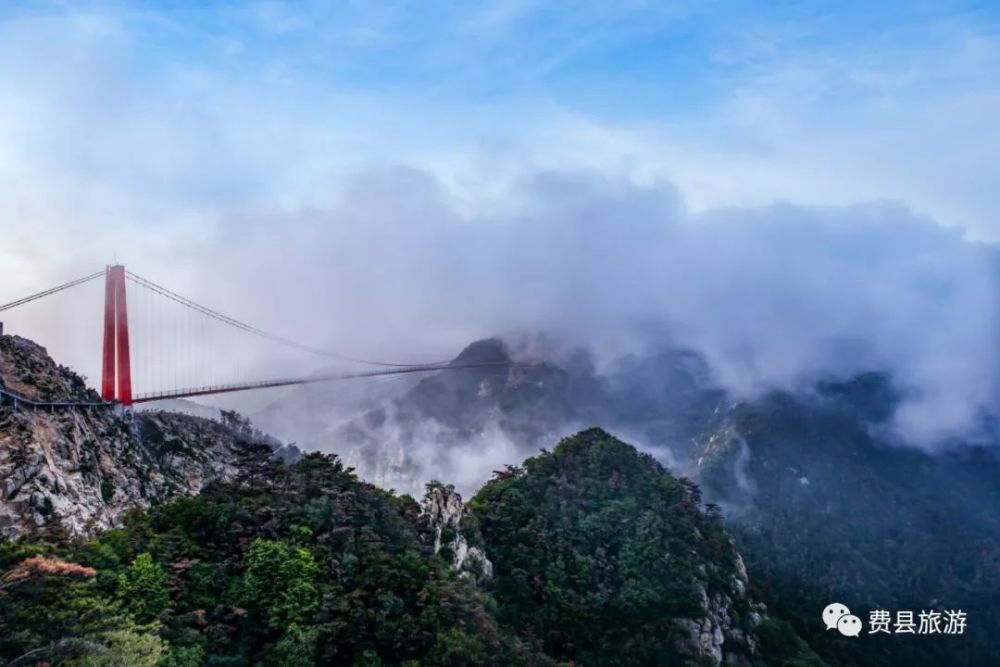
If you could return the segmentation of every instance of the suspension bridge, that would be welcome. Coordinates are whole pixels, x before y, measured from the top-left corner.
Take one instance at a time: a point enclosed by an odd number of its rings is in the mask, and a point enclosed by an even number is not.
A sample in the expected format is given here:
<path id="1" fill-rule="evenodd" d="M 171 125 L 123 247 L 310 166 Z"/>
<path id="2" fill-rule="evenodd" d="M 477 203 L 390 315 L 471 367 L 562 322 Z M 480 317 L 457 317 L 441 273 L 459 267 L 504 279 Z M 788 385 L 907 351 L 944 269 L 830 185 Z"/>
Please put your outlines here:
<path id="1" fill-rule="evenodd" d="M 127 407 L 148 402 L 353 379 L 382 377 L 511 365 L 505 360 L 462 363 L 451 361 L 410 364 L 356 358 L 290 339 L 220 313 L 125 269 L 123 265 L 115 264 L 105 269 L 1 305 L 0 312 L 11 311 L 54 295 L 104 279 L 103 322 L 101 341 L 100 404 L 92 402 L 68 402 L 48 403 L 32 400 L 0 387 L 0 397 L 35 406 L 72 406 L 119 405 Z M 248 378 L 245 370 L 254 366 L 237 359 L 241 351 L 245 357 L 248 347 L 219 338 L 220 330 L 310 357 L 350 363 L 364 368 L 350 372 L 325 372 L 284 377 Z M 130 327 L 130 308 L 133 322 L 138 312 L 142 328 Z"/>

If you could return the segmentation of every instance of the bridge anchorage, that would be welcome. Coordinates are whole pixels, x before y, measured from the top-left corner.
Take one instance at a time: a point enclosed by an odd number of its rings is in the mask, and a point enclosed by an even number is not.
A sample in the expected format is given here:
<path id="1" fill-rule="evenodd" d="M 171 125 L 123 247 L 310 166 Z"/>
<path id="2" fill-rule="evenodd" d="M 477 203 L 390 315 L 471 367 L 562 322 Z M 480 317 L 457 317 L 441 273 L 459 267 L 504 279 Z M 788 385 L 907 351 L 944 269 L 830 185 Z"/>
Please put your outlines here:
<path id="1" fill-rule="evenodd" d="M 295 341 L 232 318 L 128 271 L 119 263 L 105 269 L 0 306 L 0 314 L 104 277 L 103 334 L 101 340 L 100 402 L 46 402 L 32 399 L 7 388 L 0 387 L 0 401 L 34 409 L 91 408 L 118 405 L 127 409 L 139 403 L 343 380 L 492 367 L 502 369 L 513 365 L 509 360 L 462 363 L 451 361 L 411 364 L 359 359 Z M 320 373 L 261 379 L 218 377 L 219 366 L 231 356 L 232 346 L 215 344 L 227 354 L 211 349 L 206 332 L 210 327 L 307 356 L 314 361 L 316 357 L 366 367 L 352 372 Z M 184 333 L 195 339 L 194 343 L 176 340 Z M 141 376 L 136 374 L 137 351 L 139 356 Z M 137 314 L 143 326 L 136 334 Z M 183 381 L 176 370 L 183 366 Z M 137 377 L 142 387 L 136 391 Z M 130 328 L 130 306 L 133 316 Z"/>

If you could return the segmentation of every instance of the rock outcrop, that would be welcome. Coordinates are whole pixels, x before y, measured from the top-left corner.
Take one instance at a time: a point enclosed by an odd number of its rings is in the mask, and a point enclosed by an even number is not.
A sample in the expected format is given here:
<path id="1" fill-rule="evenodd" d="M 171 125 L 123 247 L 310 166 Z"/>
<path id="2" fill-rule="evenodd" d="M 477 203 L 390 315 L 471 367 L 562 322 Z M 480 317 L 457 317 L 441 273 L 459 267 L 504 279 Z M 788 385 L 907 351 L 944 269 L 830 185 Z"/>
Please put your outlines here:
<path id="1" fill-rule="evenodd" d="M 749 598 L 747 592 L 749 581 L 744 562 L 738 553 L 734 553 L 732 566 L 735 570 L 728 579 L 728 590 L 716 591 L 710 595 L 705 587 L 700 587 L 700 617 L 680 619 L 676 622 L 684 631 L 685 637 L 677 643 L 677 651 L 697 659 L 700 664 L 721 665 L 724 659 L 731 665 L 752 665 L 759 651 L 758 626 L 766 614 L 766 606 Z M 716 569 L 711 563 L 704 570 Z"/>
<path id="2" fill-rule="evenodd" d="M 279 443 L 268 440 L 231 415 L 219 421 L 166 412 L 127 412 L 115 407 L 37 410 L 0 402 L 0 537 L 12 538 L 50 526 L 60 526 L 72 534 L 87 534 L 116 525 L 125 510 L 151 505 L 177 495 L 197 493 L 208 481 L 235 477 L 246 445 L 263 440 L 276 449 Z M 60 401 L 99 402 L 99 398 L 73 371 L 54 363 L 42 347 L 18 336 L 1 336 L 0 341 L 0 387 L 35 401 Z"/>
<path id="3" fill-rule="evenodd" d="M 452 485 L 443 485 L 437 482 L 431 482 L 427 487 L 426 493 L 421 504 L 421 515 L 427 526 L 434 534 L 433 551 L 435 555 L 442 554 L 450 558 L 452 567 L 462 576 L 481 582 L 491 580 L 493 573 L 493 566 L 481 546 L 481 538 L 475 526 L 474 519 L 467 511 L 460 495 Z"/>

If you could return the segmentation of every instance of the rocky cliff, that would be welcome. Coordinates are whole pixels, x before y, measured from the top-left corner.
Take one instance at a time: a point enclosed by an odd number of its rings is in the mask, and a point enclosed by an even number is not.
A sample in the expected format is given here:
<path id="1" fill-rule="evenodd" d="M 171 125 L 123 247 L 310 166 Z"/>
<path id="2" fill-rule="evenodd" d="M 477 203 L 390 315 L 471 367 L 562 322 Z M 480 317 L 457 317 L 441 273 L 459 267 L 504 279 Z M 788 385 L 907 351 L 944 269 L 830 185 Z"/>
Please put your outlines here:
<path id="1" fill-rule="evenodd" d="M 126 412 L 112 407 L 37 409 L 13 405 L 10 400 L 0 403 L 0 536 L 11 538 L 51 526 L 61 526 L 72 534 L 86 534 L 115 525 L 127 509 L 151 505 L 177 495 L 197 493 L 209 480 L 233 478 L 248 444 L 262 441 L 277 446 L 231 415 L 219 421 L 165 412 Z M 0 336 L 0 387 L 35 401 L 99 402 L 99 397 L 72 371 L 55 363 L 41 346 L 18 336 Z"/>
<path id="2" fill-rule="evenodd" d="M 461 498 L 452 485 L 443 485 L 437 482 L 432 482 L 427 485 L 427 490 L 421 505 L 421 518 L 434 535 L 433 553 L 443 555 L 450 558 L 452 566 L 462 576 L 480 583 L 491 581 L 493 574 L 493 565 L 484 552 L 482 542 L 475 519 L 471 516 Z"/>

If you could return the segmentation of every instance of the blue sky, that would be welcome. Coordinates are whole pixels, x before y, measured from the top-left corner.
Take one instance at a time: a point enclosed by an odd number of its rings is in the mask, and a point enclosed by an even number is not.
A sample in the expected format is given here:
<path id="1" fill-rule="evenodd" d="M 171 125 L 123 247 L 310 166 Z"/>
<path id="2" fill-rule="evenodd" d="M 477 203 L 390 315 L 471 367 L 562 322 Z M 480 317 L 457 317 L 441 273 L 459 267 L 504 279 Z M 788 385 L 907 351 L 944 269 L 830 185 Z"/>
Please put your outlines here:
<path id="1" fill-rule="evenodd" d="M 995 2 L 683 2 L 516 0 L 485 2 L 138 2 L 81 0 L 0 3 L 0 259 L 11 298 L 93 270 L 117 256 L 138 272 L 211 304 L 233 304 L 234 316 L 252 319 L 260 305 L 240 298 L 248 289 L 281 301 L 286 284 L 270 285 L 277 273 L 296 285 L 318 282 L 308 272 L 321 264 L 330 317 L 317 319 L 305 303 L 282 303 L 282 322 L 310 317 L 325 338 L 360 356 L 392 353 L 402 333 L 431 359 L 506 323 L 564 325 L 575 317 L 564 306 L 630 321 L 651 319 L 624 295 L 639 282 L 655 316 L 696 334 L 732 386 L 792 383 L 803 373 L 842 368 L 843 338 L 859 338 L 871 364 L 903 369 L 923 400 L 911 412 L 959 429 L 1000 391 L 989 359 L 998 359 L 996 245 L 1000 237 L 1000 8 Z M 682 294 L 655 283 L 667 261 L 688 271 L 668 274 L 694 291 Z M 574 265 L 606 266 L 598 248 L 619 259 L 618 273 L 582 275 Z M 465 243 L 480 253 L 459 259 L 439 246 Z M 449 290 L 463 292 L 435 310 L 425 305 Z M 518 256 L 509 271 L 490 247 Z M 352 330 L 339 315 L 349 309 L 357 317 Z"/>
<path id="2" fill-rule="evenodd" d="M 889 200 L 979 240 L 1000 240 L 1000 7 L 990 2 L 577 2 L 518 0 L 483 2 L 139 2 L 82 0 L 74 2 L 21 2 L 0 4 L 0 170 L 13 194 L 7 208 L 57 228 L 67 215 L 100 221 L 112 237 L 136 224 L 155 225 L 182 247 L 191 227 L 211 226 L 231 209 L 267 210 L 324 205 L 337 180 L 356 170 L 401 165 L 430 171 L 463 207 L 493 209 L 509 184 L 538 169 L 588 170 L 641 183 L 671 183 L 694 210 L 786 202 L 839 205 Z M 97 254 L 107 242 L 85 235 Z"/>
<path id="3" fill-rule="evenodd" d="M 792 64 L 835 60 L 888 73 L 923 69 L 971 39 L 995 39 L 1000 12 L 989 2 L 772 2 L 544 2 L 521 0 L 479 3 L 421 2 L 164 2 L 158 3 L 84 2 L 8 3 L 0 12 L 8 21 L 104 21 L 125 34 L 131 64 L 141 72 L 163 72 L 183 68 L 206 69 L 239 79 L 284 78 L 319 86 L 366 93 L 405 94 L 445 102 L 484 103 L 508 96 L 549 95 L 572 107 L 616 118 L 656 118 L 702 112 L 725 100 L 742 82 Z M 934 69 L 923 72 L 933 84 Z"/>
<path id="4" fill-rule="evenodd" d="M 995 36 L 998 14 L 994 3 L 918 2 L 857 3 L 783 2 L 604 3 L 509 0 L 489 3 L 409 2 L 315 2 L 11 3 L 3 14 L 10 20 L 98 16 L 117 22 L 134 38 L 135 55 L 149 69 L 183 67 L 220 69 L 237 78 L 270 73 L 358 91 L 406 91 L 443 100 L 468 101 L 543 92 L 586 108 L 595 103 L 612 114 L 647 117 L 695 111 L 730 94 L 732 85 L 783 62 L 831 58 L 872 58 L 871 67 L 918 65 L 927 56 L 975 36 Z M 603 87 L 652 94 L 653 99 L 603 98 Z"/>
<path id="5" fill-rule="evenodd" d="M 309 203 L 331 175 L 361 164 L 400 163 L 430 168 L 453 181 L 470 172 L 470 160 L 493 183 L 521 164 L 626 171 L 630 178 L 663 179 L 677 184 L 694 207 L 760 204 L 778 200 L 840 204 L 891 198 L 979 238 L 997 239 L 998 143 L 995 118 L 1000 114 L 1000 9 L 988 2 L 546 2 L 519 0 L 477 3 L 425 2 L 7 2 L 0 9 L 0 81 L 6 89 L 10 153 L 33 154 L 45 173 L 85 168 L 143 197 L 162 198 L 167 219 L 177 218 L 173 206 L 222 206 L 251 197 L 288 204 Z M 143 133 L 147 160 L 117 152 L 123 129 Z M 74 140 L 81 133 L 108 138 L 99 156 Z M 38 118 L 68 109 L 77 111 L 43 127 Z M 477 192 L 477 182 L 456 184 Z M 199 163 L 207 172 L 191 177 Z"/>

